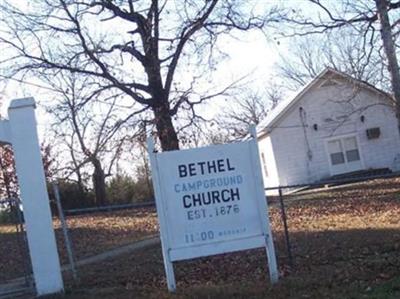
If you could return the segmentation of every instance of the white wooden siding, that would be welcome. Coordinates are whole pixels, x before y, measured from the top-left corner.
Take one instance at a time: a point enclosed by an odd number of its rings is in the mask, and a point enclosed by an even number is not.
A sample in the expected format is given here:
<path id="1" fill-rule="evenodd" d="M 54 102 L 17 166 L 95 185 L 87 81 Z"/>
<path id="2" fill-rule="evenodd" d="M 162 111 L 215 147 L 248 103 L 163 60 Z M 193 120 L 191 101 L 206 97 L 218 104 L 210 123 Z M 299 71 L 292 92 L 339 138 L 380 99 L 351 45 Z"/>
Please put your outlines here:
<path id="1" fill-rule="evenodd" d="M 273 155 L 276 165 L 276 174 L 279 180 L 269 178 L 265 181 L 283 185 L 312 182 L 331 176 L 329 156 L 326 149 L 325 141 L 333 137 L 351 134 L 357 136 L 362 161 L 365 169 L 376 168 L 389 168 L 395 171 L 400 170 L 400 140 L 396 117 L 393 109 L 387 105 L 387 100 L 382 98 L 381 94 L 373 92 L 365 88 L 357 89 L 347 81 L 341 80 L 342 84 L 320 86 L 312 88 L 303 95 L 280 120 L 275 123 L 271 133 L 260 141 L 260 151 L 267 151 L 273 148 Z M 376 139 L 367 139 L 366 130 L 375 127 L 379 127 L 381 132 L 380 137 Z M 302 125 L 302 119 L 307 126 L 304 131 Z M 363 107 L 370 107 L 364 111 L 358 111 Z M 300 116 L 300 106 L 303 111 L 303 117 Z M 364 115 L 364 122 L 361 121 L 361 115 Z M 343 101 L 351 99 L 348 103 Z M 317 130 L 313 127 L 317 124 Z"/>
<path id="2" fill-rule="evenodd" d="M 261 154 L 263 153 L 264 155 L 268 171 L 268 175 L 267 177 L 265 173 L 263 168 L 263 174 L 264 186 L 267 187 L 273 187 L 278 185 L 279 181 L 277 169 L 275 159 L 274 151 L 272 147 L 271 138 L 268 136 L 265 137 L 259 140 L 259 144 L 260 160 L 262 163 L 262 159 Z"/>

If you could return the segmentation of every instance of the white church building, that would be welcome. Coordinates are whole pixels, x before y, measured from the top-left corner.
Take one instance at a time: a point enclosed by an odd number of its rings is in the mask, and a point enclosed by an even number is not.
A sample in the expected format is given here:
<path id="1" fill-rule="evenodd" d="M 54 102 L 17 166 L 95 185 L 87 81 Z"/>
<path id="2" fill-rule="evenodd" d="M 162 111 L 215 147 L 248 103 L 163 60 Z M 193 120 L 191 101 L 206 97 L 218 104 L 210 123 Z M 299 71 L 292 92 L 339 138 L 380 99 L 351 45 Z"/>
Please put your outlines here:
<path id="1" fill-rule="evenodd" d="M 337 175 L 363 170 L 387 168 L 393 171 L 400 171 L 400 137 L 397 119 L 395 115 L 393 98 L 386 93 L 365 82 L 353 78 L 343 73 L 328 68 L 323 71 L 292 98 L 281 102 L 257 128 L 257 133 L 265 187 L 272 187 L 315 182 Z"/>

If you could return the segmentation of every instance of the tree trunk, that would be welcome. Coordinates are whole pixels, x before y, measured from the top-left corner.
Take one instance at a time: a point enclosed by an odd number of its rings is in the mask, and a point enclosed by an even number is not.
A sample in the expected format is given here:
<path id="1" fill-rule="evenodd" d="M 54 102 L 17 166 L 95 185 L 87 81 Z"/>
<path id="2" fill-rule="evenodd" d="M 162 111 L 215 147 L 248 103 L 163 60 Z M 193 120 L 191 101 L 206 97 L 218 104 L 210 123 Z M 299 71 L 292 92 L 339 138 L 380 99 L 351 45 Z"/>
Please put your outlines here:
<path id="1" fill-rule="evenodd" d="M 97 158 L 92 158 L 92 163 L 94 167 L 93 178 L 93 183 L 95 194 L 96 205 L 100 206 L 105 205 L 106 201 L 106 195 L 105 176 L 104 171 L 103 171 L 101 163 Z"/>
<path id="2" fill-rule="evenodd" d="M 391 80 L 392 89 L 394 96 L 395 100 L 396 118 L 397 116 L 399 131 L 400 129 L 400 75 L 399 68 L 393 39 L 391 26 L 388 14 L 388 4 L 387 0 L 375 0 L 381 27 L 380 29 L 383 46 L 388 62 L 388 69 L 390 74 Z"/>
<path id="3" fill-rule="evenodd" d="M 82 175 L 79 168 L 76 168 L 75 173 L 77 177 L 77 182 L 79 193 L 83 196 L 85 193 L 84 183 L 83 182 Z"/>
<path id="4" fill-rule="evenodd" d="M 153 112 L 155 117 L 155 122 L 158 135 L 161 143 L 161 147 L 163 151 L 178 150 L 179 148 L 179 143 L 178 139 L 177 134 L 173 125 L 172 120 L 170 113 L 169 105 L 168 101 L 163 101 L 161 104 L 153 108 Z"/>

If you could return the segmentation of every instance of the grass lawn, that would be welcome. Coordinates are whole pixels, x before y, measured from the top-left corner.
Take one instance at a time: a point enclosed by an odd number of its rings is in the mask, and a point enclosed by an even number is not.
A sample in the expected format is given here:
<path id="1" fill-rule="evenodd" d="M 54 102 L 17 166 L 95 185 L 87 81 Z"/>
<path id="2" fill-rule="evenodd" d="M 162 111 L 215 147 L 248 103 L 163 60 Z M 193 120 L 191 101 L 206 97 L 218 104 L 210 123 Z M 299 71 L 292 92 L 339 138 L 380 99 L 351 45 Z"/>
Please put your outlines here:
<path id="1" fill-rule="evenodd" d="M 359 297 L 363 298 L 367 298 L 384 299 L 392 299 L 400 298 L 400 277 L 398 277 L 388 281 L 368 290 L 367 294 Z"/>
<path id="2" fill-rule="evenodd" d="M 132 255 L 127 255 L 114 260 L 83 268 L 81 272 L 81 282 L 76 286 L 70 281 L 65 298 L 69 299 L 86 298 L 231 298 L 358 298 L 399 298 L 400 280 L 392 277 L 400 267 L 399 260 L 391 266 L 387 262 L 380 260 L 369 260 L 369 256 L 352 264 L 354 268 L 346 269 L 347 262 L 339 261 L 333 261 L 329 264 L 318 264 L 314 263 L 307 266 L 299 263 L 293 273 L 282 273 L 281 281 L 277 285 L 272 287 L 269 283 L 263 250 L 255 250 L 212 257 L 177 263 L 175 267 L 178 291 L 175 295 L 167 292 L 160 249 L 155 247 Z"/>
<path id="3" fill-rule="evenodd" d="M 140 209 L 98 213 L 75 216 L 67 216 L 67 222 L 75 254 L 78 259 L 94 255 L 119 246 L 130 243 L 158 233 L 158 223 L 154 207 L 145 209 Z M 17 236 L 15 226 L 11 225 L 0 225 L 0 283 L 10 279 L 20 277 L 24 275 L 24 259 L 28 259 L 26 251 L 20 249 L 20 243 Z M 55 230 L 61 261 L 63 264 L 67 263 L 67 254 L 65 249 L 63 236 L 59 220 L 55 217 L 53 223 Z"/>
<path id="4" fill-rule="evenodd" d="M 400 178 L 386 180 L 377 180 L 332 190 L 325 190 L 295 198 L 286 198 L 288 222 L 295 264 L 293 269 L 289 269 L 279 208 L 272 199 L 270 215 L 278 258 L 280 282 L 272 287 L 269 281 L 264 249 L 251 250 L 175 263 L 175 270 L 178 292 L 170 295 L 167 290 L 161 251 L 158 246 L 80 268 L 80 283 L 74 284 L 67 273 L 65 277 L 67 293 L 63 298 L 232 298 L 378 298 L 400 298 Z M 157 223 L 154 210 L 144 209 L 140 211 L 128 211 L 76 216 L 68 219 L 78 256 L 84 256 L 127 243 L 157 231 Z"/>
<path id="5" fill-rule="evenodd" d="M 281 278 L 279 283 L 272 287 L 269 282 L 265 252 L 261 249 L 216 256 L 175 263 L 175 270 L 178 290 L 176 294 L 169 294 L 167 290 L 161 252 L 158 246 L 81 269 L 81 282 L 76 286 L 68 279 L 68 290 L 66 298 L 259 298 L 393 298 L 399 298 L 400 278 L 400 214 L 399 179 L 374 181 L 316 193 L 309 197 L 296 200 L 292 197 L 286 199 L 288 222 L 295 263 L 294 269 L 289 269 L 284 242 L 283 230 L 279 210 L 277 204 L 272 204 L 270 214 L 277 252 Z"/>

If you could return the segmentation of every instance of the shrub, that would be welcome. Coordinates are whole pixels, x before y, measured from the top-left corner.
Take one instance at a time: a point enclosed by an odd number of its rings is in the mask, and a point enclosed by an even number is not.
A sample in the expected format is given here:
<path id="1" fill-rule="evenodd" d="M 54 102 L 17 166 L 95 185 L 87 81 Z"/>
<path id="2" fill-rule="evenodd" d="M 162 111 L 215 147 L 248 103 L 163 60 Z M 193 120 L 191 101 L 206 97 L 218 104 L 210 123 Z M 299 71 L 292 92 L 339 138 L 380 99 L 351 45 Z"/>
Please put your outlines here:
<path id="1" fill-rule="evenodd" d="M 64 210 L 67 209 L 82 208 L 95 206 L 94 194 L 90 191 L 85 188 L 80 186 L 77 182 L 66 180 L 58 180 L 57 182 L 59 189 L 62 206 Z M 48 187 L 49 196 L 51 199 L 55 199 L 54 194 L 53 188 L 51 184 L 49 184 Z M 53 201 L 52 206 L 53 211 L 58 209 Z"/>
<path id="2" fill-rule="evenodd" d="M 107 184 L 107 199 L 110 204 L 119 204 L 140 202 L 147 201 L 153 199 L 153 192 L 151 186 L 151 182 L 147 181 L 147 179 L 143 177 L 135 180 L 131 177 L 127 175 L 117 175 L 110 180 Z"/>
<path id="3" fill-rule="evenodd" d="M 117 175 L 110 180 L 107 184 L 106 189 L 107 195 L 107 199 L 110 204 L 117 204 L 130 203 L 135 201 L 134 195 L 135 193 L 134 188 L 135 190 L 135 181 L 130 176 L 124 175 Z"/>

